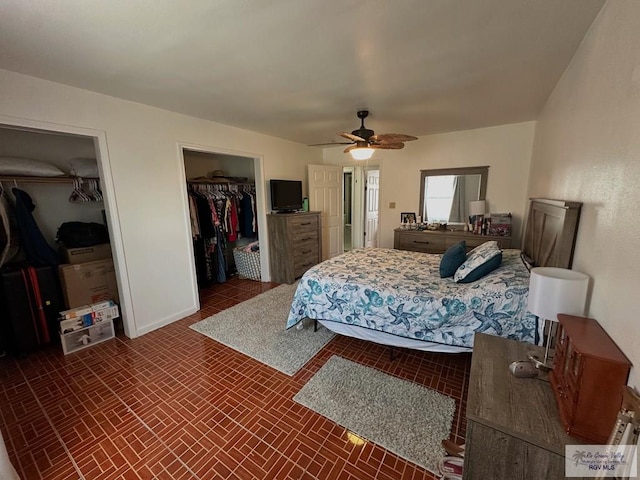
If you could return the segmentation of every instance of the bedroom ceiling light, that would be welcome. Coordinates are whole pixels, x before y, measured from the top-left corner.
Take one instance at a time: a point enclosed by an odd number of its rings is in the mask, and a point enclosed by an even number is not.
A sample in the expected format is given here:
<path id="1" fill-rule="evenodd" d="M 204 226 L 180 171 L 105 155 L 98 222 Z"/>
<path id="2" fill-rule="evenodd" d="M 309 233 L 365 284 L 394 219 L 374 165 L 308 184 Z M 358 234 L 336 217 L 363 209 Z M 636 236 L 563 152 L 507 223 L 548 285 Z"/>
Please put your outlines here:
<path id="1" fill-rule="evenodd" d="M 584 317 L 589 276 L 583 273 L 563 268 L 549 267 L 538 267 L 531 270 L 527 310 L 545 321 L 546 344 L 544 360 L 541 360 L 534 355 L 528 356 L 538 368 L 551 369 L 552 365 L 549 359 L 549 350 L 551 338 L 552 322 L 558 322 L 557 317 L 559 313 Z"/>
<path id="2" fill-rule="evenodd" d="M 375 150 L 375 149 L 367 147 L 357 148 L 353 149 L 349 152 L 354 160 L 367 160 L 371 158 Z"/>

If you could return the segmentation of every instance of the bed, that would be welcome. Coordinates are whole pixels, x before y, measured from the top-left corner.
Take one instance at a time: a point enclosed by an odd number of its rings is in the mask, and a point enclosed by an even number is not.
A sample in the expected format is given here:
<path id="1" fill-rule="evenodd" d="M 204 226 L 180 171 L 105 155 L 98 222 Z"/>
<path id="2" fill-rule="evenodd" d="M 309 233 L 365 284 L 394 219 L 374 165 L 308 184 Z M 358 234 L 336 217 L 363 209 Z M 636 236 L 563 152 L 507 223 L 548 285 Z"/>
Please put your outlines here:
<path id="1" fill-rule="evenodd" d="M 567 268 L 571 266 L 581 203 L 532 198 L 522 250 L 504 249 L 500 267 L 475 282 L 464 284 L 457 283 L 451 278 L 439 278 L 440 255 L 378 248 L 354 250 L 321 263 L 307 271 L 299 281 L 286 325 L 289 329 L 306 318 L 315 320 L 336 333 L 387 345 L 430 351 L 455 353 L 472 350 L 475 331 L 537 344 L 541 338 L 542 322 L 527 311 L 530 266 L 554 266 Z"/>

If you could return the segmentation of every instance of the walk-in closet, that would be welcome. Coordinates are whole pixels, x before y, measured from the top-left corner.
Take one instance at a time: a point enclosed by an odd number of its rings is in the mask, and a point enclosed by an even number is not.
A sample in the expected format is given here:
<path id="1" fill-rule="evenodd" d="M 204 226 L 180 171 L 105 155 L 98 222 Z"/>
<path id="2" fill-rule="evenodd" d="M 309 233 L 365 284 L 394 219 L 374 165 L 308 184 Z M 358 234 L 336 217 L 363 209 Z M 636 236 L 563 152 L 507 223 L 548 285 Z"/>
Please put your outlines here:
<path id="1" fill-rule="evenodd" d="M 184 149 L 183 153 L 196 276 L 198 286 L 201 290 L 216 284 L 223 283 L 236 276 L 260 280 L 258 213 L 258 203 L 256 193 L 254 158 L 227 154 L 206 152 Z"/>

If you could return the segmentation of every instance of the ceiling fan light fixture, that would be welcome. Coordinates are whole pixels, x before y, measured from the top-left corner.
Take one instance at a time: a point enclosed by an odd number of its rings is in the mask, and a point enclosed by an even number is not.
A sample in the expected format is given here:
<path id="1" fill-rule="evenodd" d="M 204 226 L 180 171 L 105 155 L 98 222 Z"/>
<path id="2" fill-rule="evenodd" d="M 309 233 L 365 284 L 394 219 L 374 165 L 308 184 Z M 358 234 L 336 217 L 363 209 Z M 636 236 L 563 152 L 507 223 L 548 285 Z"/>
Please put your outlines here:
<path id="1" fill-rule="evenodd" d="M 354 148 L 349 152 L 354 160 L 367 160 L 371 158 L 375 150 L 375 149 L 367 147 L 361 147 L 359 148 Z"/>

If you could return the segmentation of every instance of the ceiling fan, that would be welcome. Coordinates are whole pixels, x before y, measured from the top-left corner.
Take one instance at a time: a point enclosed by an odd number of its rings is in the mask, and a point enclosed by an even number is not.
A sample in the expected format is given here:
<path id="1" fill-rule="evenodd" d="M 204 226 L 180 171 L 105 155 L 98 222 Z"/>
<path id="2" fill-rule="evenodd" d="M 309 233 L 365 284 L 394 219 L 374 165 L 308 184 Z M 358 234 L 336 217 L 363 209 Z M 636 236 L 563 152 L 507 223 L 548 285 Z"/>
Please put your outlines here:
<path id="1" fill-rule="evenodd" d="M 358 110 L 357 117 L 362 120 L 360 128 L 355 130 L 350 133 L 344 132 L 336 133 L 352 142 L 337 142 L 322 144 L 317 144 L 313 146 L 328 145 L 338 145 L 340 144 L 351 145 L 344 150 L 345 153 L 351 153 L 352 157 L 357 160 L 365 160 L 370 158 L 376 149 L 400 149 L 404 148 L 404 142 L 408 141 L 417 140 L 417 137 L 404 134 L 382 134 L 376 135 L 374 131 L 369 129 L 365 128 L 364 121 L 369 114 L 369 110 Z"/>

